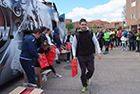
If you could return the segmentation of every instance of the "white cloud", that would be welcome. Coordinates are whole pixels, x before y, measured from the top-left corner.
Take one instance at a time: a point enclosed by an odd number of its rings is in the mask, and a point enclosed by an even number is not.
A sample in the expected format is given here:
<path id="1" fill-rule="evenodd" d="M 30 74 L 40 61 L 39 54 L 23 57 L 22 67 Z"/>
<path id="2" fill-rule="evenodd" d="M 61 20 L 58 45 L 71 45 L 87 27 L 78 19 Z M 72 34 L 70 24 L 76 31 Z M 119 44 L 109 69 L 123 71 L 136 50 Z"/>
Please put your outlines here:
<path id="1" fill-rule="evenodd" d="M 110 0 L 110 2 L 106 4 L 102 5 L 99 5 L 89 9 L 87 9 L 80 7 L 81 8 L 77 7 L 72 10 L 73 11 L 66 14 L 66 18 L 71 18 L 73 19 L 75 17 L 84 17 L 88 16 L 87 17 L 91 16 L 96 18 L 96 16 L 100 16 L 100 20 L 101 19 L 107 20 L 105 19 L 109 18 L 113 20 L 117 19 L 122 20 L 121 18 L 122 18 L 123 5 L 124 6 L 126 2 L 126 0 Z M 92 18 L 91 20 L 93 20 Z"/>
<path id="2" fill-rule="evenodd" d="M 88 10 L 84 8 L 79 8 L 77 7 L 73 9 L 72 12 L 67 13 L 66 16 L 66 17 L 71 18 L 79 16 L 85 16 L 86 14 L 87 12 L 88 14 Z"/>
<path id="3" fill-rule="evenodd" d="M 88 21 L 90 21 L 94 19 L 92 17 L 88 17 L 84 16 L 86 17 L 82 17 L 80 18 L 84 18 Z"/>
<path id="4" fill-rule="evenodd" d="M 107 21 L 107 18 L 103 18 L 100 20 L 104 21 Z"/>

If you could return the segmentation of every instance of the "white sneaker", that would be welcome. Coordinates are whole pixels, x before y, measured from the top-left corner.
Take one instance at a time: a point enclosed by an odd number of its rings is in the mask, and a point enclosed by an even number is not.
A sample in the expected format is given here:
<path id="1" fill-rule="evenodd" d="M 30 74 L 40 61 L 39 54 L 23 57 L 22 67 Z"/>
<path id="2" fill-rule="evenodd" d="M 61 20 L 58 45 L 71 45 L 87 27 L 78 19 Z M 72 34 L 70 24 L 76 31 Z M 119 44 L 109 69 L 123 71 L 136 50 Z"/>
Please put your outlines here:
<path id="1" fill-rule="evenodd" d="M 69 60 L 66 61 L 69 62 Z"/>
<path id="2" fill-rule="evenodd" d="M 57 74 L 56 73 L 54 77 L 57 78 L 58 77 L 59 78 L 63 77 L 61 75 Z"/>
<path id="3" fill-rule="evenodd" d="M 128 50 L 126 49 L 125 49 L 126 51 Z"/>
<path id="4" fill-rule="evenodd" d="M 29 83 L 29 85 L 27 86 L 37 88 L 39 87 L 35 84 Z"/>
<path id="5" fill-rule="evenodd" d="M 23 86 L 26 87 L 32 87 L 37 88 L 39 87 L 35 84 L 29 83 L 23 83 Z"/>

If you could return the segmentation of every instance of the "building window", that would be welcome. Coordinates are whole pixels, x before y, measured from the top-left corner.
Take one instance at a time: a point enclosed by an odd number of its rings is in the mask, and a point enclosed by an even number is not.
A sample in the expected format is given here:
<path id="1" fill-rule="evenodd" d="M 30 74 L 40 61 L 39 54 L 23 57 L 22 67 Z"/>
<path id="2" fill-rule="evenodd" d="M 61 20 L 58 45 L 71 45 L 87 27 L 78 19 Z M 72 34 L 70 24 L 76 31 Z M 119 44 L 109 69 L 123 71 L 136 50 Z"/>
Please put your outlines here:
<path id="1" fill-rule="evenodd" d="M 115 23 L 115 27 L 119 27 L 119 23 Z"/>
<path id="2" fill-rule="evenodd" d="M 136 5 L 136 1 L 135 1 L 131 3 L 131 7 L 135 7 Z"/>
<path id="3" fill-rule="evenodd" d="M 135 13 L 131 15 L 131 19 L 136 18 L 136 14 Z"/>

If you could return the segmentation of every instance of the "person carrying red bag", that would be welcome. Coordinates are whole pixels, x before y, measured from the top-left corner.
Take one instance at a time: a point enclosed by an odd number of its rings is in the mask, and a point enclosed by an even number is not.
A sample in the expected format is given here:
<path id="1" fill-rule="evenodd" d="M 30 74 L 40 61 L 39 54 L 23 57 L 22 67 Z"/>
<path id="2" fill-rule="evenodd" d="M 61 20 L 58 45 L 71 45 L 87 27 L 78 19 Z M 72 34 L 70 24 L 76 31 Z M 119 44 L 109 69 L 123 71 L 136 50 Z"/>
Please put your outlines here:
<path id="1" fill-rule="evenodd" d="M 47 57 L 48 53 L 49 50 L 50 52 L 50 48 L 47 40 L 44 41 L 46 42 L 43 42 L 41 46 L 37 51 L 37 52 L 41 54 L 45 53 Z M 49 64 L 49 66 L 45 68 L 42 68 L 46 70 L 47 69 L 51 69 L 54 74 L 55 79 L 57 77 L 61 78 L 59 77 L 63 77 L 57 73 L 56 72 L 54 68 L 53 69 L 53 65 Z M 53 51 L 52 53 L 54 53 Z"/>
<path id="2" fill-rule="evenodd" d="M 78 59 L 81 70 L 81 81 L 83 86 L 82 91 L 83 94 L 86 90 L 89 83 L 89 80 L 92 76 L 94 72 L 94 55 L 93 55 L 95 47 L 97 48 L 98 54 L 98 59 L 101 59 L 101 52 L 98 41 L 97 40 L 94 33 L 88 30 L 87 31 L 86 24 L 87 26 L 87 21 L 85 19 L 82 19 L 79 21 L 79 25 L 81 30 L 77 32 L 74 36 L 72 45 L 73 57 L 74 55 L 73 60 L 74 58 L 75 60 L 78 55 Z M 86 69 L 88 70 L 86 73 Z M 76 55 L 77 53 L 77 56 Z"/>
<path id="3" fill-rule="evenodd" d="M 67 32 L 67 36 L 65 37 L 66 49 L 68 53 L 67 52 L 67 62 L 71 61 L 70 60 L 70 53 L 72 53 L 71 44 L 72 46 L 73 37 L 70 32 Z M 72 54 L 72 58 L 73 60 L 73 56 Z M 68 52 L 68 51 L 69 51 L 70 52 Z"/>
<path id="4" fill-rule="evenodd" d="M 42 56 L 38 54 L 36 50 L 37 50 L 37 42 L 36 40 L 40 37 L 42 32 L 41 30 L 37 28 L 37 29 L 34 30 L 32 34 L 25 39 L 22 46 L 20 57 L 20 62 L 27 76 L 29 83 L 28 85 L 31 87 L 37 87 L 36 83 L 35 82 L 35 76 L 34 65 L 33 58 L 40 58 L 38 59 L 42 60 Z"/>

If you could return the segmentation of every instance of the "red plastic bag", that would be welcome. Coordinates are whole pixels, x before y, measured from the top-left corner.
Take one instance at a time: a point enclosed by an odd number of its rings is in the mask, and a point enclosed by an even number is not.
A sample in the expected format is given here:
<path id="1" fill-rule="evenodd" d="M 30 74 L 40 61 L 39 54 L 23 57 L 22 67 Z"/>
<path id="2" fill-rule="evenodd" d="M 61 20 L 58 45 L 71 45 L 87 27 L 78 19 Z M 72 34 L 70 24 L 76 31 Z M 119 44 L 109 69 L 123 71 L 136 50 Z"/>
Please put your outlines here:
<path id="1" fill-rule="evenodd" d="M 60 45 L 60 53 L 62 53 L 62 47 Z"/>
<path id="2" fill-rule="evenodd" d="M 25 91 L 20 94 L 29 94 L 34 90 L 25 90 Z"/>
<path id="3" fill-rule="evenodd" d="M 46 67 L 50 65 L 49 64 L 46 56 L 44 52 L 42 55 L 41 53 L 42 59 L 43 60 L 38 59 L 38 61 L 40 65 L 41 69 Z"/>
<path id="4" fill-rule="evenodd" d="M 49 52 L 48 50 L 48 53 L 47 58 L 49 65 L 53 65 L 55 57 L 56 57 L 56 50 L 55 49 L 57 48 L 53 47 L 52 48 Z"/>
<path id="5" fill-rule="evenodd" d="M 77 65 L 77 59 L 75 59 L 71 61 L 72 69 L 72 77 L 76 76 L 78 74 Z"/>
<path id="6" fill-rule="evenodd" d="M 122 37 L 121 32 L 120 30 L 118 33 L 118 37 L 121 38 Z"/>
<path id="7" fill-rule="evenodd" d="M 66 46 L 66 50 L 71 50 L 71 43 L 69 41 Z"/>

